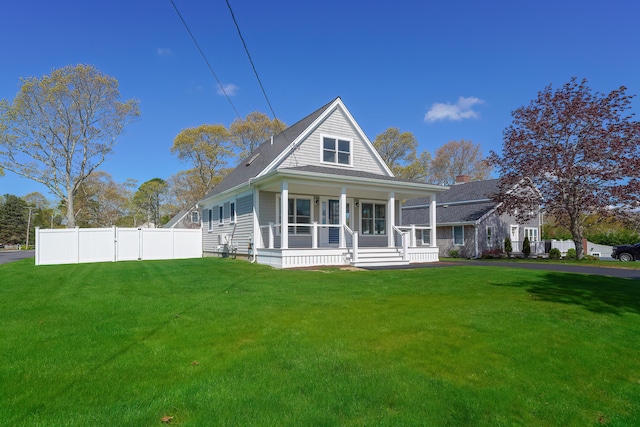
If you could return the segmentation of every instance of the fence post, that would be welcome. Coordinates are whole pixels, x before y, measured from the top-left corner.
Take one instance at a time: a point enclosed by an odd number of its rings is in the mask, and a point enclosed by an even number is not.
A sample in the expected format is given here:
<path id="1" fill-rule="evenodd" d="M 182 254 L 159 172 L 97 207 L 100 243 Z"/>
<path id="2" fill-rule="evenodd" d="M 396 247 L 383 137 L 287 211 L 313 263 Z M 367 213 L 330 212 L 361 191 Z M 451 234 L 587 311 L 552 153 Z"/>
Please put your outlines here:
<path id="1" fill-rule="evenodd" d="M 80 230 L 79 226 L 76 226 L 75 228 L 76 240 L 76 263 L 79 263 L 80 261 Z"/>
<path id="2" fill-rule="evenodd" d="M 39 241 L 40 235 L 39 237 L 40 231 L 40 227 L 36 225 L 35 230 L 35 265 L 38 266 L 39 264 L 39 257 L 40 259 L 39 248 L 40 248 Z"/>
<path id="3" fill-rule="evenodd" d="M 142 230 L 139 226 L 138 231 L 138 260 L 140 260 L 142 259 L 143 249 L 143 239 Z"/>
<path id="4" fill-rule="evenodd" d="M 113 236 L 114 240 L 113 249 L 113 262 L 117 262 L 118 244 L 117 227 L 115 226 L 113 226 Z"/>

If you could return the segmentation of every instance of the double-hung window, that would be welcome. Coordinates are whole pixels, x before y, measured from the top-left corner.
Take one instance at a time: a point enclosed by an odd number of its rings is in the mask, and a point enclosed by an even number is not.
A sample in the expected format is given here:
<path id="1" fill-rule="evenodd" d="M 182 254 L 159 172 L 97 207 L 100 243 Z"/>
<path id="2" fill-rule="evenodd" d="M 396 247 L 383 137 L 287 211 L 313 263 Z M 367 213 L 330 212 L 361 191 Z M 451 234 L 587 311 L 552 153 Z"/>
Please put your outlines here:
<path id="1" fill-rule="evenodd" d="M 491 248 L 494 243 L 493 238 L 493 227 L 491 226 L 487 226 L 486 231 L 486 235 L 487 247 Z"/>
<path id="2" fill-rule="evenodd" d="M 223 205 L 220 205 L 218 209 L 219 210 L 219 214 L 218 221 L 219 219 L 219 224 L 223 224 L 224 220 L 224 209 Z"/>
<path id="3" fill-rule="evenodd" d="M 464 245 L 464 227 L 462 226 L 453 226 L 453 244 L 457 246 L 461 246 Z"/>
<path id="4" fill-rule="evenodd" d="M 524 229 L 525 237 L 528 237 L 530 242 L 537 242 L 539 239 L 538 232 L 538 228 L 534 228 L 526 227 Z"/>
<path id="5" fill-rule="evenodd" d="M 386 204 L 368 203 L 362 203 L 362 235 L 386 235 Z"/>
<path id="6" fill-rule="evenodd" d="M 211 231 L 213 227 L 212 228 L 213 220 L 213 209 L 208 209 L 208 230 Z"/>
<path id="7" fill-rule="evenodd" d="M 351 165 L 351 141 L 349 140 L 330 137 L 323 137 L 322 161 L 326 163 L 332 163 L 346 165 Z"/>

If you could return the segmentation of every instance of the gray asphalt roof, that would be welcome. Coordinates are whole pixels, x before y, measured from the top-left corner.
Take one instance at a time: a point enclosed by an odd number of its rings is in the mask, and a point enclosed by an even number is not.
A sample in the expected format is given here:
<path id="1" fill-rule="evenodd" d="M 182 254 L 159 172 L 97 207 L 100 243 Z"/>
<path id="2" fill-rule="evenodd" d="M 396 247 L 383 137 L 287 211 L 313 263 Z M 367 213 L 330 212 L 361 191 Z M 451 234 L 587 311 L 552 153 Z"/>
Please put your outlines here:
<path id="1" fill-rule="evenodd" d="M 453 185 L 447 190 L 436 195 L 436 215 L 438 224 L 447 224 L 471 222 L 475 222 L 488 212 L 497 206 L 496 202 L 489 200 L 489 195 L 498 191 L 498 179 L 490 179 L 492 180 L 476 181 Z M 403 222 L 419 224 L 428 223 L 428 206 L 430 201 L 427 197 L 407 200 L 403 208 Z"/>
<path id="2" fill-rule="evenodd" d="M 260 145 L 204 197 L 207 198 L 242 184 L 257 176 L 261 172 L 281 153 L 331 105 L 338 97 L 320 108 L 273 137 L 273 145 L 270 139 L 264 142 Z"/>
<path id="3" fill-rule="evenodd" d="M 304 166 L 282 169 L 283 171 L 294 170 L 316 173 L 322 173 L 350 177 L 381 179 L 389 181 L 402 182 L 417 182 L 415 181 L 410 181 L 386 175 L 376 174 L 360 170 L 350 169 L 335 168 L 313 165 Z"/>

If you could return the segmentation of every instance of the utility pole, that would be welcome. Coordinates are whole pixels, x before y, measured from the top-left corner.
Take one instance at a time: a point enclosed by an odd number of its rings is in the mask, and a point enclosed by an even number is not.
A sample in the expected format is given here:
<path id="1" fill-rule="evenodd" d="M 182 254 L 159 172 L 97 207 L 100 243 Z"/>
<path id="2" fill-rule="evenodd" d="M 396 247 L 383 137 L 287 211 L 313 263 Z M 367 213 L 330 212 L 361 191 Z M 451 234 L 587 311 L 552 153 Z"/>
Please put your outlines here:
<path id="1" fill-rule="evenodd" d="M 29 238 L 30 224 L 31 214 L 33 206 L 29 206 L 28 208 L 29 210 L 28 219 L 27 232 L 26 241 L 26 245 L 25 250 L 28 250 L 29 248 Z"/>

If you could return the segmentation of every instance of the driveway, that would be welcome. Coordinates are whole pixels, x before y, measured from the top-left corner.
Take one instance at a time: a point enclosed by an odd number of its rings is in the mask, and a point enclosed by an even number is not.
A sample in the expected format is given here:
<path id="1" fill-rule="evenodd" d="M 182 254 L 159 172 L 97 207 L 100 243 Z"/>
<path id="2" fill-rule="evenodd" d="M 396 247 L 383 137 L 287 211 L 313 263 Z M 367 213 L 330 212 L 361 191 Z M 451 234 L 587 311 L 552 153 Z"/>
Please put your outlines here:
<path id="1" fill-rule="evenodd" d="M 468 261 L 446 261 L 434 263 L 412 264 L 408 266 L 396 267 L 373 267 L 368 269 L 398 269 L 421 268 L 429 268 L 455 266 L 484 266 L 516 268 L 550 271 L 556 271 L 570 273 L 587 274 L 629 279 L 640 280 L 640 269 L 634 269 L 624 268 L 622 263 L 617 264 L 612 262 L 610 267 L 585 266 L 536 262 L 529 263 L 525 262 L 511 262 L 470 260 Z"/>
<path id="2" fill-rule="evenodd" d="M 0 253 L 0 264 L 2 264 L 27 258 L 31 258 L 35 257 L 35 250 L 2 250 Z"/>

